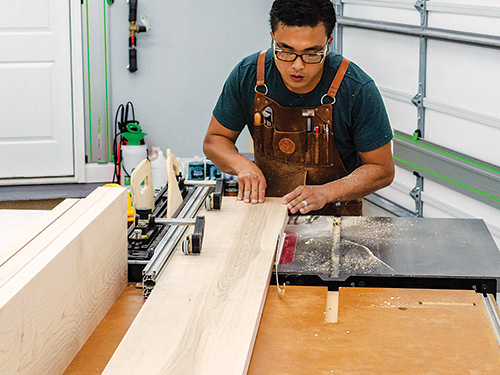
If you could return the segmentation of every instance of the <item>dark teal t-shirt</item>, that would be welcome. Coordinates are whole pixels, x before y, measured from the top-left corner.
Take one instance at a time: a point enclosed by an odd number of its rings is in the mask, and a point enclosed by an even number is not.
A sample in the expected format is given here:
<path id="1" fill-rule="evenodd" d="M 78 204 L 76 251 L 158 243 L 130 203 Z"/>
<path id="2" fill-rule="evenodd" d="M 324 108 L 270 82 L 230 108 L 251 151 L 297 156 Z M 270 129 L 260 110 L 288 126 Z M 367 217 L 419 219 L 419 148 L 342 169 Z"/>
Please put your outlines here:
<path id="1" fill-rule="evenodd" d="M 333 129 L 335 141 L 340 155 L 347 170 L 351 172 L 362 164 L 358 152 L 366 152 L 374 150 L 388 143 L 393 137 L 392 131 L 384 104 L 380 94 L 373 80 L 360 68 L 355 63 L 351 62 L 344 78 L 336 95 L 336 101 L 333 107 Z M 255 93 L 257 60 L 259 52 L 245 58 L 233 69 L 225 83 L 221 94 L 213 111 L 213 115 L 222 126 L 234 131 L 242 131 L 246 125 L 253 135 L 253 108 Z M 315 89 L 306 94 L 297 94 L 287 89 L 273 60 L 272 51 L 268 50 L 266 56 L 266 68 L 265 81 L 269 91 L 267 96 L 285 107 L 317 106 L 321 104 L 321 98 L 328 90 L 342 59 L 341 55 L 330 53 L 326 58 L 322 77 Z"/>

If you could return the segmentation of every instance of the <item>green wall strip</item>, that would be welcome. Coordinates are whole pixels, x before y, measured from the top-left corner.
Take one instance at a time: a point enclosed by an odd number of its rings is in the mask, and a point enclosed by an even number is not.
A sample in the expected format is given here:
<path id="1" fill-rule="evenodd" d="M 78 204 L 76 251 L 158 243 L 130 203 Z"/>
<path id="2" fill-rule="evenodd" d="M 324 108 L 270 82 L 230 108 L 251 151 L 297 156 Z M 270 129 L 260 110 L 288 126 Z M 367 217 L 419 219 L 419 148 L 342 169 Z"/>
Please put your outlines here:
<path id="1" fill-rule="evenodd" d="M 106 140 L 107 160 L 111 162 L 110 149 L 110 141 L 109 118 L 109 109 L 108 86 L 108 67 L 107 44 L 107 30 L 106 7 L 106 1 L 103 1 L 104 28 L 104 48 L 105 80 L 105 84 L 106 110 Z"/>
<path id="2" fill-rule="evenodd" d="M 433 146 L 425 143 L 418 140 L 414 140 L 411 136 L 407 136 L 400 133 L 394 133 L 395 137 L 414 143 L 418 144 L 418 145 L 446 155 L 468 163 L 487 170 L 500 174 L 500 170 L 492 167 L 488 165 L 483 164 L 467 158 Z"/>
<path id="3" fill-rule="evenodd" d="M 88 128 L 89 134 L 89 152 L 90 150 L 89 160 L 91 161 L 93 160 L 92 153 L 92 141 L 91 108 L 91 94 L 90 71 L 90 53 L 89 49 L 90 43 L 89 18 L 89 13 L 88 0 L 86 2 L 86 27 L 87 49 L 87 81 L 88 87 L 88 105 L 89 119 L 88 117 L 89 124 Z"/>
<path id="4" fill-rule="evenodd" d="M 486 197 L 500 203 L 500 198 L 498 198 L 482 191 L 464 184 L 440 174 L 432 171 L 428 169 L 424 168 L 413 163 L 396 156 L 394 156 L 394 159 L 400 162 L 411 166 L 424 172 L 445 180 L 452 183 Z"/>

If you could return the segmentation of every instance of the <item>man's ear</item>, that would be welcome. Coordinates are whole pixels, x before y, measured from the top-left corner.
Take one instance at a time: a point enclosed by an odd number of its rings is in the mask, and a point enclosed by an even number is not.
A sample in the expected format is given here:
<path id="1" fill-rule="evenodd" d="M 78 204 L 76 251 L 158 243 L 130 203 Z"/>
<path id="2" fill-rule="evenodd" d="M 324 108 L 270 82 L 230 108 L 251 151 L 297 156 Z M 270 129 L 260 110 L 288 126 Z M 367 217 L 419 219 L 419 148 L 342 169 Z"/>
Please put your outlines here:
<path id="1" fill-rule="evenodd" d="M 328 43 L 328 44 L 331 48 L 331 45 L 333 41 L 333 36 L 330 36 L 327 43 Z"/>

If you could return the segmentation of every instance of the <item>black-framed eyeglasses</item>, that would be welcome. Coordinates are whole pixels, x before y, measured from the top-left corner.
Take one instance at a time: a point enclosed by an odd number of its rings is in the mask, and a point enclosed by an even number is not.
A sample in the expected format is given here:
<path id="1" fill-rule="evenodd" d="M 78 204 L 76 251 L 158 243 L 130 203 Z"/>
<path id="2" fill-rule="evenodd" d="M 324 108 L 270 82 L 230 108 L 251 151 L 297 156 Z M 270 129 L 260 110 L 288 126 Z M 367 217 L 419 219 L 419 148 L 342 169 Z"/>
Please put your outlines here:
<path id="1" fill-rule="evenodd" d="M 324 48 L 320 51 L 313 53 L 297 53 L 288 51 L 284 51 L 281 47 L 280 48 L 273 37 L 273 51 L 274 55 L 278 60 L 286 62 L 294 62 L 299 56 L 303 62 L 303 63 L 308 64 L 316 64 L 321 63 L 324 57 L 328 52 L 329 47 L 329 43 L 327 42 Z"/>

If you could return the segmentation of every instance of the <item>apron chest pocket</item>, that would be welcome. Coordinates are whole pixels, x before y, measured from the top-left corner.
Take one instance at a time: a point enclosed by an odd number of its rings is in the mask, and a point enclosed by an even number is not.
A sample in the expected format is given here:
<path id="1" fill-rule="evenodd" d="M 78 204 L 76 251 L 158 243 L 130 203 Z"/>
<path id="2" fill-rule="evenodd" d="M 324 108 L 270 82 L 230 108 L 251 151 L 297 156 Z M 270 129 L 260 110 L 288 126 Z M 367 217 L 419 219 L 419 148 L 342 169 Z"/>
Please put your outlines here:
<path id="1" fill-rule="evenodd" d="M 273 137 L 273 146 L 274 156 L 284 161 L 288 162 L 303 163 L 305 159 L 305 145 L 304 132 L 281 132 L 275 130 Z"/>

